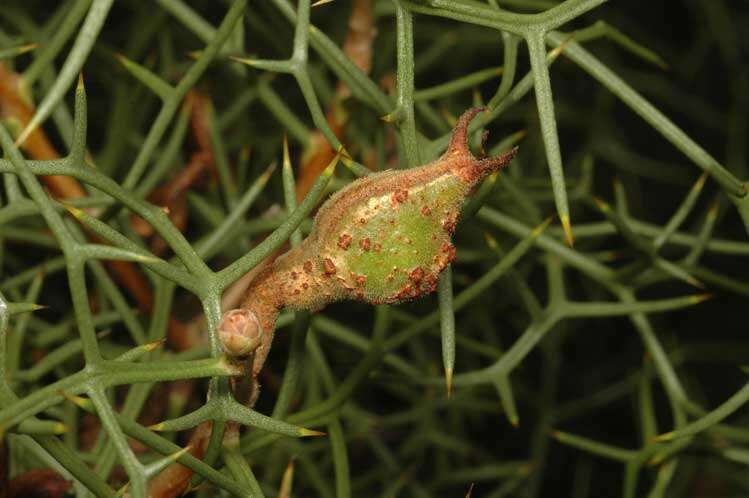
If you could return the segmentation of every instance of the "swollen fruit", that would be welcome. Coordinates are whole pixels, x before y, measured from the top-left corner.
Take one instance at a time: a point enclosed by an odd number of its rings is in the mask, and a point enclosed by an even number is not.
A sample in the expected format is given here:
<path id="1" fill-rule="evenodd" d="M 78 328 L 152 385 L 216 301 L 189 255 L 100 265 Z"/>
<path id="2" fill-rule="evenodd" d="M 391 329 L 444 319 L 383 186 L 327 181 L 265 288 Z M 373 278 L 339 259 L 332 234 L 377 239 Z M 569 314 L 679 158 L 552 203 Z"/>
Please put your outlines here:
<path id="1" fill-rule="evenodd" d="M 478 159 L 469 151 L 467 140 L 467 125 L 483 108 L 473 108 L 464 113 L 456 125 L 450 145 L 444 155 L 430 164 L 408 170 L 391 170 L 370 175 L 353 182 L 326 201 L 316 216 L 311 233 L 302 243 L 267 265 L 249 287 L 241 306 L 258 320 L 247 320 L 254 327 L 260 327 L 261 344 L 255 353 L 253 373 L 259 372 L 268 353 L 277 316 L 282 308 L 316 311 L 335 301 L 349 299 L 375 304 L 404 302 L 434 291 L 440 274 L 454 259 L 456 252 L 451 240 L 462 204 L 474 186 L 490 173 L 508 164 L 516 155 L 516 149 L 498 157 Z"/>

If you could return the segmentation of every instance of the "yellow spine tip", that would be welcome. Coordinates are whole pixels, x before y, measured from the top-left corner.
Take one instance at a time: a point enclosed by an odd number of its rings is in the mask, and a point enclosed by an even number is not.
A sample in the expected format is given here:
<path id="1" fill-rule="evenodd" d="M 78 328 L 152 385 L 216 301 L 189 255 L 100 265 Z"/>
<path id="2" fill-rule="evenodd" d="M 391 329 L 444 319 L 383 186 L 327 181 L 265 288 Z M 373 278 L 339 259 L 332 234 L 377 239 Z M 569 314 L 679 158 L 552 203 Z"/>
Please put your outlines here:
<path id="1" fill-rule="evenodd" d="M 83 72 L 80 72 L 78 76 L 78 80 L 76 90 L 78 92 L 82 92 L 85 90 L 85 86 Z"/>
<path id="2" fill-rule="evenodd" d="M 471 498 L 474 487 L 474 483 L 471 483 L 467 492 L 465 496 L 465 498 Z"/>
<path id="3" fill-rule="evenodd" d="M 340 150 L 325 169 L 322 174 L 328 177 L 332 176 L 334 174 L 336 166 L 341 159 L 341 153 Z"/>
<path id="4" fill-rule="evenodd" d="M 519 428 L 519 418 L 517 415 L 513 415 L 508 419 L 510 423 L 515 429 Z"/>
<path id="5" fill-rule="evenodd" d="M 522 129 L 516 132 L 515 131 L 514 137 L 516 141 L 519 141 L 524 139 L 527 135 L 527 131 L 526 129 Z"/>
<path id="6" fill-rule="evenodd" d="M 453 390 L 453 369 L 451 368 L 446 368 L 445 371 L 445 375 L 447 395 L 448 399 L 451 398 Z"/>
<path id="7" fill-rule="evenodd" d="M 17 52 L 19 55 L 33 50 L 39 47 L 39 43 L 31 43 L 18 47 L 18 52 Z"/>
<path id="8" fill-rule="evenodd" d="M 159 432 L 163 431 L 164 425 L 164 423 L 159 423 L 148 426 L 148 429 L 155 432 Z"/>
<path id="9" fill-rule="evenodd" d="M 41 304 L 37 304 L 35 303 L 33 304 L 32 305 L 32 311 L 47 309 L 49 306 Z"/>
<path id="10" fill-rule="evenodd" d="M 271 176 L 274 171 L 275 171 L 276 165 L 277 164 L 273 163 L 262 173 L 260 178 L 259 180 L 263 185 L 267 183 Z"/>
<path id="11" fill-rule="evenodd" d="M 540 236 L 551 223 L 555 217 L 555 215 L 552 215 L 545 220 L 539 225 L 534 228 L 532 232 L 532 237 L 536 237 Z"/>
<path id="12" fill-rule="evenodd" d="M 300 428 L 299 433 L 300 437 L 318 437 L 327 436 L 327 433 L 320 431 L 313 430 L 305 428 Z"/>
<path id="13" fill-rule="evenodd" d="M 83 409 L 88 411 L 90 407 L 90 401 L 80 396 L 72 395 L 63 391 L 60 391 L 59 395 L 61 395 L 65 398 L 79 407 Z"/>
<path id="14" fill-rule="evenodd" d="M 610 208 L 608 204 L 597 196 L 593 196 L 593 200 L 595 203 L 598 209 L 603 212 L 608 212 Z"/>
<path id="15" fill-rule="evenodd" d="M 569 215 L 562 215 L 561 218 L 561 222 L 565 236 L 565 241 L 569 247 L 574 247 L 574 238 L 570 221 Z"/>
<path id="16" fill-rule="evenodd" d="M 18 148 L 22 146 L 32 132 L 36 129 L 37 125 L 33 124 L 29 124 L 20 134 L 14 143 L 14 146 Z"/>
<path id="17" fill-rule="evenodd" d="M 699 191 L 703 188 L 708 176 L 708 172 L 703 172 L 695 183 L 693 187 L 694 191 Z"/>
<path id="18" fill-rule="evenodd" d="M 693 286 L 698 288 L 703 289 L 705 288 L 705 284 L 701 281 L 695 278 L 696 277 L 689 276 L 686 280 L 689 284 Z"/>
<path id="19" fill-rule="evenodd" d="M 486 232 L 484 232 L 484 237 L 489 248 L 493 250 L 497 250 L 498 244 L 496 240 L 490 233 Z"/>
<path id="20" fill-rule="evenodd" d="M 176 461 L 192 449 L 192 445 L 188 444 L 187 446 L 176 452 L 172 454 L 170 458 L 174 461 Z"/>
<path id="21" fill-rule="evenodd" d="M 55 423 L 53 427 L 53 430 L 54 434 L 63 434 L 68 432 L 68 428 L 65 424 L 61 423 Z"/>
<path id="22" fill-rule="evenodd" d="M 283 143 L 283 166 L 286 167 L 290 168 L 291 166 L 288 141 L 288 136 L 285 132 L 284 134 Z"/>
<path id="23" fill-rule="evenodd" d="M 691 297 L 693 303 L 696 304 L 709 300 L 713 298 L 713 294 L 709 293 L 705 293 L 701 294 L 698 294 Z"/>
<path id="24" fill-rule="evenodd" d="M 311 7 L 316 7 L 324 5 L 330 3 L 331 3 L 335 0 L 318 0 L 311 5 Z"/>
<path id="25" fill-rule="evenodd" d="M 675 434 L 673 431 L 666 433 L 656 436 L 653 440 L 656 442 L 665 442 L 674 439 Z"/>
<path id="26" fill-rule="evenodd" d="M 85 213 L 81 210 L 75 207 L 65 203 L 61 203 L 64 208 L 74 217 L 77 219 L 80 219 L 84 217 Z"/>
<path id="27" fill-rule="evenodd" d="M 230 54 L 229 59 L 235 62 L 236 62 L 250 66 L 254 66 L 254 62 L 252 59 L 244 58 L 236 56 L 231 56 Z"/>
<path id="28" fill-rule="evenodd" d="M 162 339 L 148 343 L 143 346 L 145 351 L 148 352 L 152 351 L 160 347 L 165 343 L 166 339 Z"/>
<path id="29" fill-rule="evenodd" d="M 337 149 L 337 153 L 343 158 L 351 160 L 353 158 L 343 144 L 340 144 Z"/>

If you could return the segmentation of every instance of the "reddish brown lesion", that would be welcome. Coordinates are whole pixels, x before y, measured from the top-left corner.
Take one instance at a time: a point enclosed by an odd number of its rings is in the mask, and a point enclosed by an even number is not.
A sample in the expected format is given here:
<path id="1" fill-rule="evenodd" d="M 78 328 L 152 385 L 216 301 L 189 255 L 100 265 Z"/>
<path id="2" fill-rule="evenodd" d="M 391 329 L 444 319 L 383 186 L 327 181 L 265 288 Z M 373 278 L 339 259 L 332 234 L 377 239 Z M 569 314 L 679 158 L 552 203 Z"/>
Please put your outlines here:
<path id="1" fill-rule="evenodd" d="M 391 199 L 391 203 L 394 207 L 407 201 L 409 193 L 407 189 L 398 189 L 392 194 Z"/>
<path id="2" fill-rule="evenodd" d="M 323 267 L 324 273 L 326 276 L 330 276 L 335 274 L 337 270 L 335 265 L 333 261 L 329 258 L 324 258 L 323 261 Z"/>
<path id="3" fill-rule="evenodd" d="M 424 269 L 419 266 L 416 267 L 416 268 L 412 270 L 409 274 L 409 279 L 413 284 L 418 285 L 422 280 L 424 276 Z"/>
<path id="4" fill-rule="evenodd" d="M 351 235 L 343 233 L 339 238 L 338 243 L 338 247 L 344 250 L 347 250 L 351 244 L 352 240 L 352 239 Z"/>
<path id="5" fill-rule="evenodd" d="M 456 217 L 454 216 L 449 216 L 445 220 L 444 219 L 442 224 L 443 228 L 447 233 L 451 235 L 454 234 L 456 227 Z"/>

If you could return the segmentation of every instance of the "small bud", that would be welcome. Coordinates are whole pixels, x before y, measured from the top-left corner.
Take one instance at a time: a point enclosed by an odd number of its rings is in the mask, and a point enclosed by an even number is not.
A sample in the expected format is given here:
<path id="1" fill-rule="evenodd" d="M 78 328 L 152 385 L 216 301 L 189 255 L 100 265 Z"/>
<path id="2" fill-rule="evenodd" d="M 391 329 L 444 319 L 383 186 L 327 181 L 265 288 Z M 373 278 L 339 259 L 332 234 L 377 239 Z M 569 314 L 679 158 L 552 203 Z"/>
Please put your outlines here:
<path id="1" fill-rule="evenodd" d="M 247 356 L 252 353 L 257 349 L 261 342 L 262 330 L 256 315 L 252 311 L 245 309 L 234 309 L 224 314 L 217 331 L 220 342 L 227 356 L 239 358 Z"/>

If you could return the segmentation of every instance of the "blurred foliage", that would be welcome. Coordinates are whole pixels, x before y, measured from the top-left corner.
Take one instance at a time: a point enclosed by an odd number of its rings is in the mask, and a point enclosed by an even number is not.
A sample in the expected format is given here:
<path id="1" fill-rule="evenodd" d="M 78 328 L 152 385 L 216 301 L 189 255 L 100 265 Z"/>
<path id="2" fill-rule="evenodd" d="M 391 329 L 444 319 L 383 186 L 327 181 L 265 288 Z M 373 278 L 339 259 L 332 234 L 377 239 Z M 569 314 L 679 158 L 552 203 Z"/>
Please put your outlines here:
<path id="1" fill-rule="evenodd" d="M 197 496 L 412 496 L 729 497 L 749 494 L 748 347 L 741 306 L 749 294 L 747 165 L 749 8 L 739 0 L 566 0 L 337 0 L 310 7 L 309 1 L 66 0 L 5 0 L 0 8 L 0 175 L 0 428 L 3 434 L 0 496 L 29 496 L 29 482 L 56 493 L 169 497 L 186 490 Z M 282 313 L 274 347 L 261 375 L 262 393 L 253 410 L 234 399 L 227 379 L 239 374 L 221 353 L 215 331 L 233 282 L 310 230 L 310 217 L 325 194 L 372 170 L 410 167 L 432 161 L 444 150 L 456 115 L 481 103 L 489 107 L 472 131 L 490 130 L 488 155 L 517 143 L 521 153 L 503 175 L 488 178 L 465 207 L 456 235 L 458 258 L 440 282 L 439 293 L 399 307 L 340 303 L 314 314 Z M 455 370 L 449 397 L 443 372 Z M 290 160 L 282 161 L 285 135 L 290 144 Z"/>

